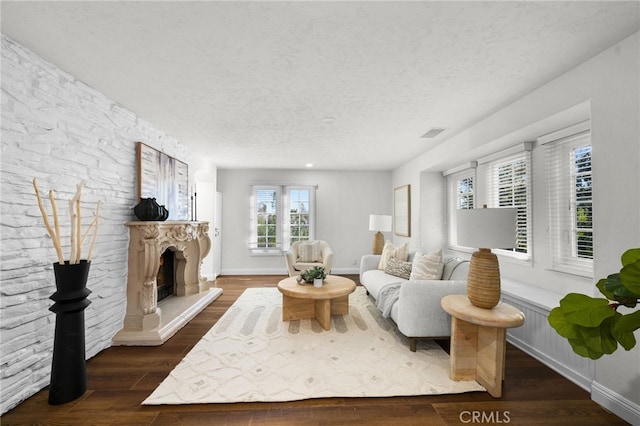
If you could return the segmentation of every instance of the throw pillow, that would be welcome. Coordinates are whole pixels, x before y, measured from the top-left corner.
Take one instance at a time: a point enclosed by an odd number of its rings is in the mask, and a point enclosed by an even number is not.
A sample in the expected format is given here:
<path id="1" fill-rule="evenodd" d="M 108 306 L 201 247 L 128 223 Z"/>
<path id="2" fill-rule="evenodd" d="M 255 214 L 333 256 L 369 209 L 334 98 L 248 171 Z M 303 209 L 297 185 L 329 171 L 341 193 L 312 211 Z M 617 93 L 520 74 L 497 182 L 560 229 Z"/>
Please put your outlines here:
<path id="1" fill-rule="evenodd" d="M 319 241 L 307 241 L 301 242 L 298 246 L 298 261 L 305 263 L 309 263 L 322 262 L 322 253 L 321 246 Z"/>
<path id="2" fill-rule="evenodd" d="M 408 280 L 411 274 L 412 266 L 412 262 L 400 261 L 392 257 L 387 260 L 387 264 L 384 270 L 384 272 L 391 275 L 400 277 Z"/>
<path id="3" fill-rule="evenodd" d="M 427 253 L 417 252 L 414 258 L 410 278 L 412 280 L 441 280 L 444 266 L 442 252 L 443 251 L 439 250 L 434 253 Z"/>
<path id="4" fill-rule="evenodd" d="M 394 244 L 389 241 L 387 241 L 384 246 L 379 264 L 378 269 L 384 270 L 387 264 L 388 259 L 392 257 L 398 260 L 403 261 L 407 261 L 408 255 L 408 243 L 404 243 L 396 248 Z"/>

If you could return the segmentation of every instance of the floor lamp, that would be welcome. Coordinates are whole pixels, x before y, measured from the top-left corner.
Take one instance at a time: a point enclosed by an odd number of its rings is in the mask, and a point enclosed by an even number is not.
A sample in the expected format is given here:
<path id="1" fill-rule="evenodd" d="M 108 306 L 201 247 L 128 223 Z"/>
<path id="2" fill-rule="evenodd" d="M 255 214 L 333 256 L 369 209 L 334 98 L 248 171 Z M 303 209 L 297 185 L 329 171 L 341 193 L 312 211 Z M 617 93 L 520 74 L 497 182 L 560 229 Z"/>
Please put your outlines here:
<path id="1" fill-rule="evenodd" d="M 374 234 L 372 249 L 374 254 L 381 254 L 383 249 L 384 243 L 384 238 L 382 232 L 390 232 L 392 224 L 392 217 L 389 215 L 379 215 L 371 214 L 369 222 L 369 231 L 377 231 L 375 235 Z"/>
<path id="2" fill-rule="evenodd" d="M 472 304 L 481 308 L 490 309 L 497 305 L 500 299 L 500 270 L 497 256 L 491 252 L 491 248 L 507 249 L 515 247 L 517 224 L 516 220 L 517 208 L 483 208 L 481 209 L 464 209 L 458 210 L 457 219 L 457 244 L 461 246 L 479 248 L 472 256 L 469 268 L 467 287 L 467 296 Z"/>

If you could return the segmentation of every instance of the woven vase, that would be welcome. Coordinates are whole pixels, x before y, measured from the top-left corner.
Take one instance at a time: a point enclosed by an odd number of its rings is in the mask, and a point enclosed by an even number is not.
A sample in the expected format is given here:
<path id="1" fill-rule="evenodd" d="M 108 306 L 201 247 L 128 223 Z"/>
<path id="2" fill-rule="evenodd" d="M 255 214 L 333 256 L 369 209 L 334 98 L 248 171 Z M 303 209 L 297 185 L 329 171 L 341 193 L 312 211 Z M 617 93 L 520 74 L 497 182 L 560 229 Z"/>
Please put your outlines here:
<path id="1" fill-rule="evenodd" d="M 498 260 L 496 255 L 492 253 L 490 249 L 482 248 L 473 253 L 469 268 L 467 287 L 467 295 L 471 303 L 479 308 L 491 309 L 499 303 L 501 294 L 500 283 L 500 274 Z"/>

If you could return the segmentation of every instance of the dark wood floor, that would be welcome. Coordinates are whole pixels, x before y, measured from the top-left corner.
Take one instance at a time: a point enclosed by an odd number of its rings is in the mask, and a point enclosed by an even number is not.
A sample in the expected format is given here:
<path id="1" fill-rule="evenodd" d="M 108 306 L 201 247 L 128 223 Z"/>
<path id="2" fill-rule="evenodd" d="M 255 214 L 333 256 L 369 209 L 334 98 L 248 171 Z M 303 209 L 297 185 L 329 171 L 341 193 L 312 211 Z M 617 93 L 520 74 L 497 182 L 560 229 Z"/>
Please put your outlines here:
<path id="1" fill-rule="evenodd" d="M 165 344 L 158 347 L 111 347 L 87 361 L 88 391 L 76 401 L 59 406 L 47 405 L 48 391 L 44 389 L 0 418 L 1 425 L 35 424 L 52 425 L 161 425 L 170 424 L 193 425 L 445 425 L 455 424 L 572 425 L 613 425 L 626 423 L 590 400 L 589 394 L 513 346 L 507 346 L 506 374 L 502 399 L 495 399 L 486 393 L 411 397 L 375 398 L 331 398 L 282 403 L 256 403 L 144 406 L 140 405 L 247 287 L 274 287 L 282 277 L 266 276 L 229 276 L 219 278 L 216 285 L 224 289 L 224 293 Z M 448 350 L 448 340 L 440 344 Z"/>

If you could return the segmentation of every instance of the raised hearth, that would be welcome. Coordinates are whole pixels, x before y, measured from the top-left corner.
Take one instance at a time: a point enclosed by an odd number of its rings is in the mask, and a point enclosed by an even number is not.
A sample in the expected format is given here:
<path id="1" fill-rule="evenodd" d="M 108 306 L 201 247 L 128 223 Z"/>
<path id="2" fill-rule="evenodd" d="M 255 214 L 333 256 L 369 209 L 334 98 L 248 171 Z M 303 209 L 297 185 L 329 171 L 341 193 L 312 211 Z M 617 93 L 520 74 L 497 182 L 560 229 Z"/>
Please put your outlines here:
<path id="1" fill-rule="evenodd" d="M 222 290 L 214 287 L 210 289 L 210 283 L 200 275 L 202 261 L 211 249 L 211 241 L 208 235 L 209 222 L 179 221 L 153 222 L 127 222 L 130 232 L 127 289 L 127 305 L 123 328 L 113 338 L 113 345 L 132 345 L 149 346 L 162 344 L 172 336 L 190 320 L 221 294 Z M 161 256 L 168 249 L 174 251 L 175 257 L 175 294 L 157 303 L 157 277 Z"/>

